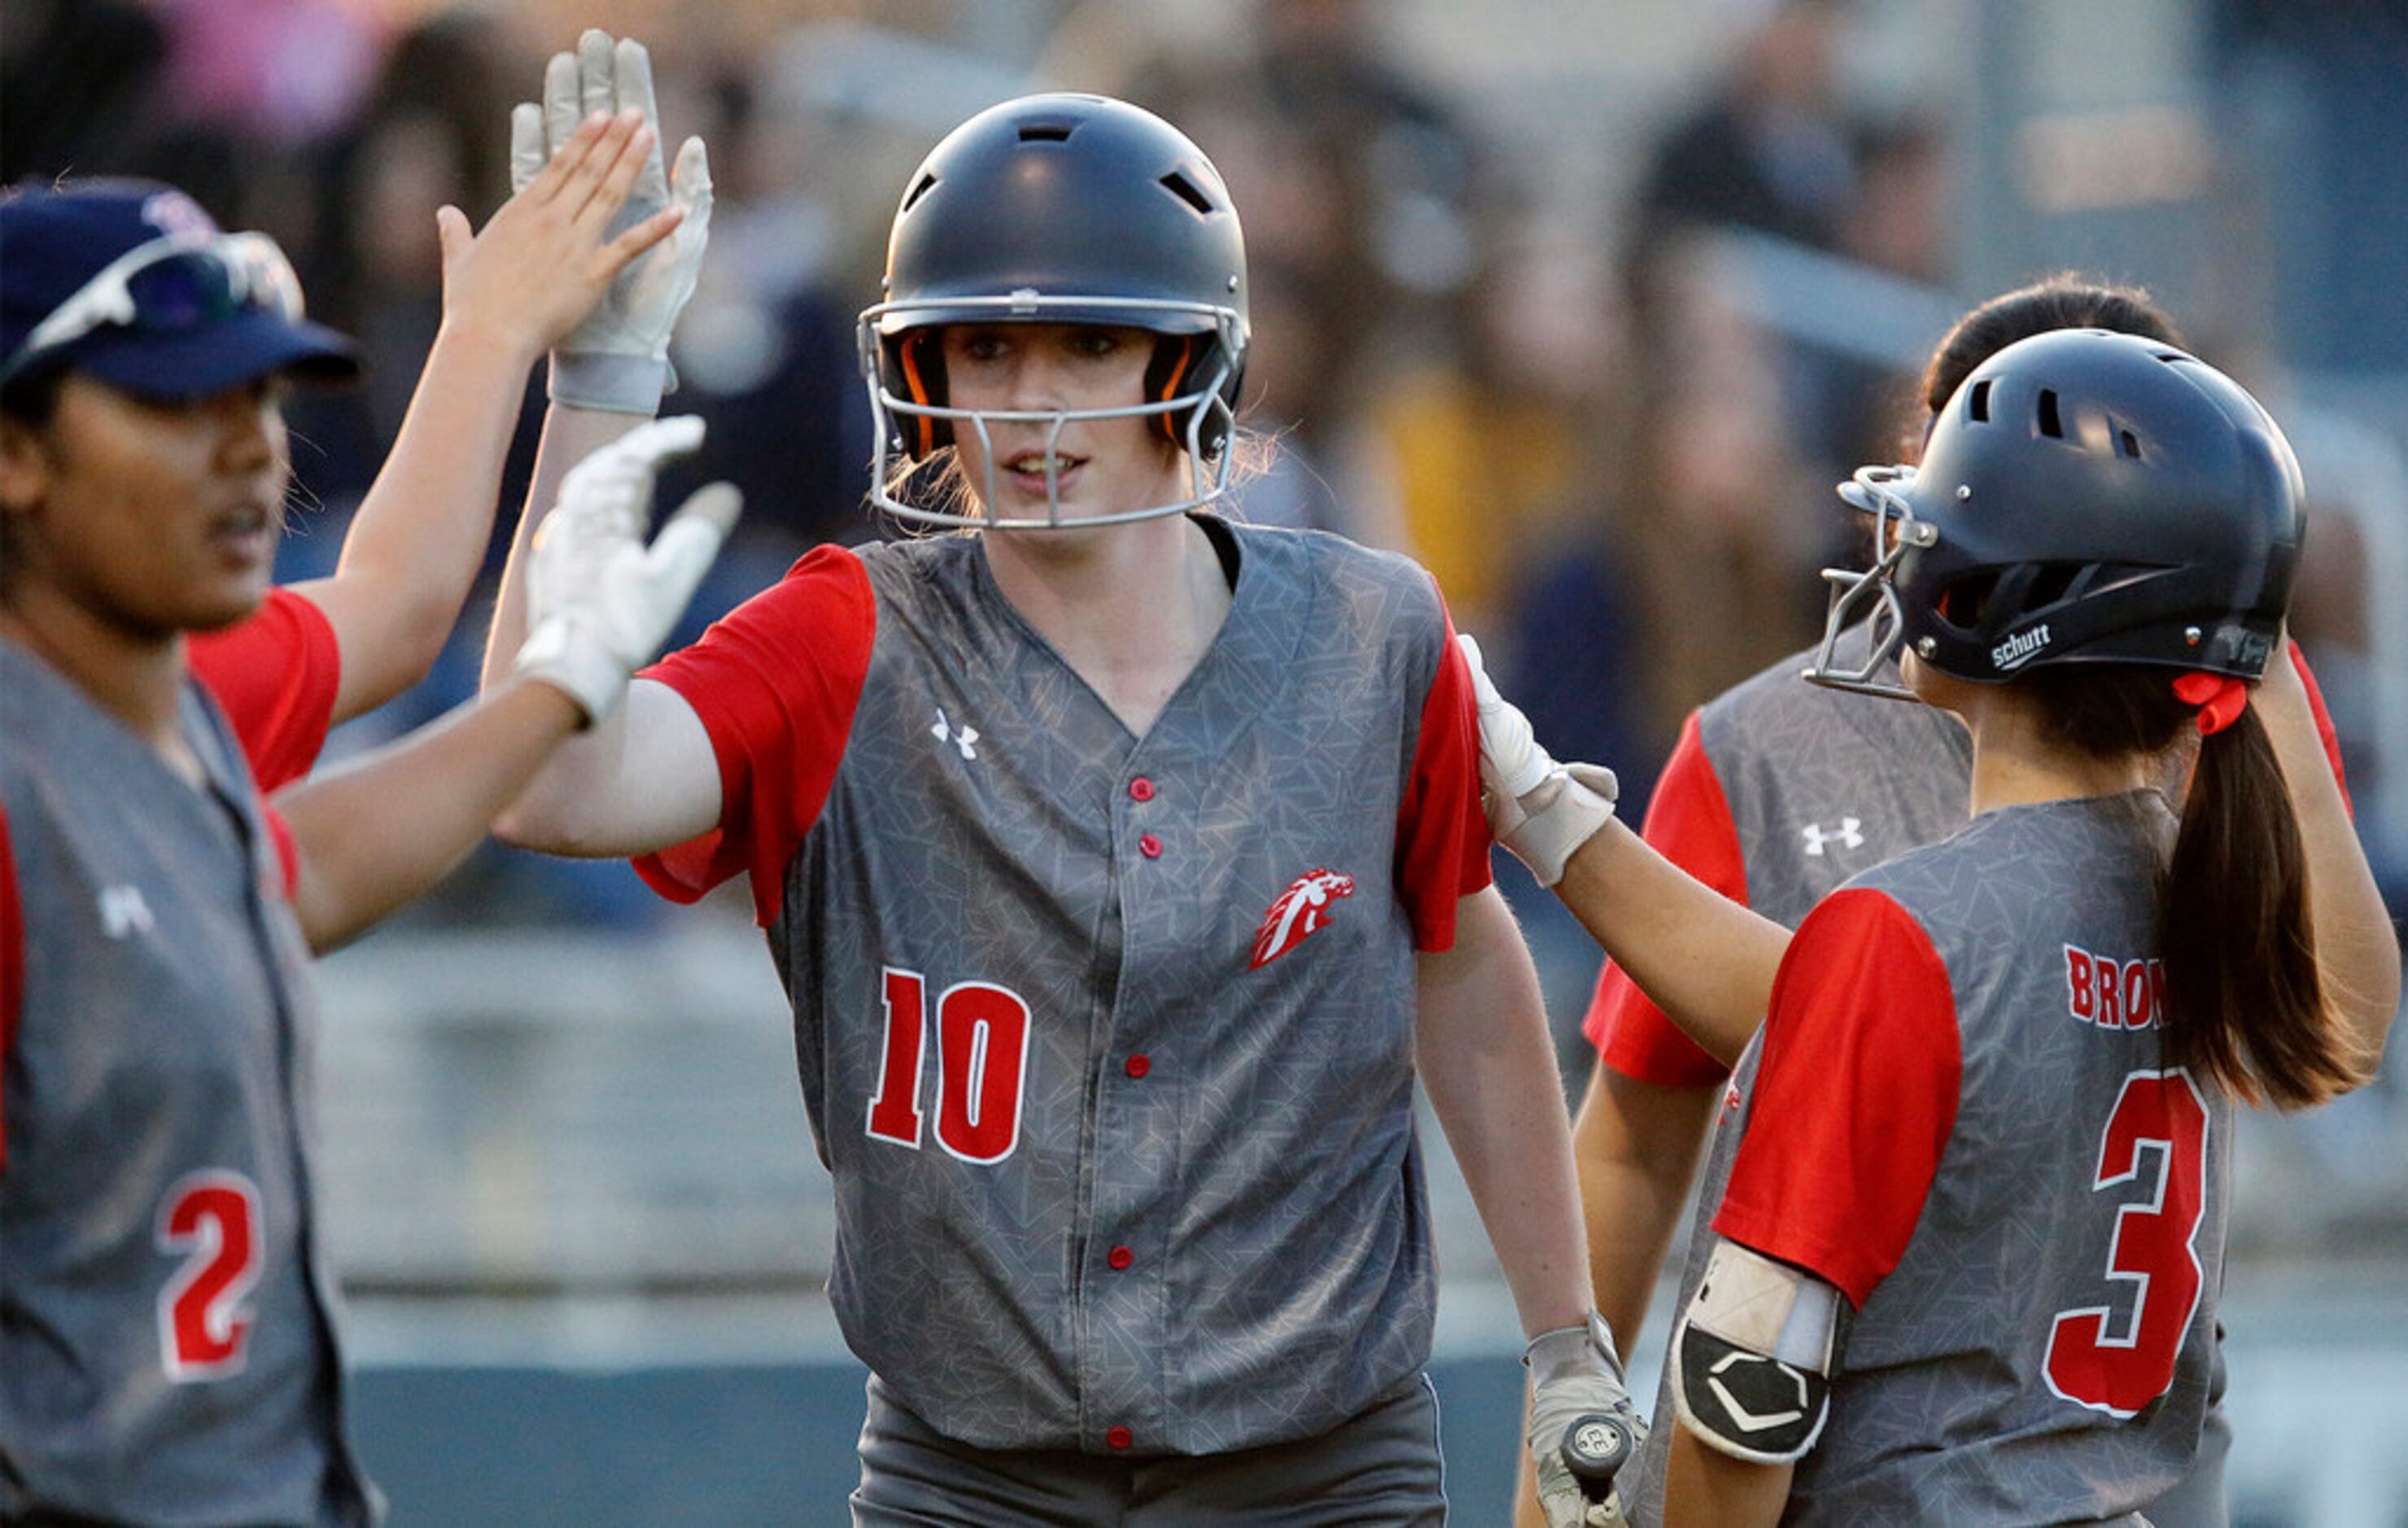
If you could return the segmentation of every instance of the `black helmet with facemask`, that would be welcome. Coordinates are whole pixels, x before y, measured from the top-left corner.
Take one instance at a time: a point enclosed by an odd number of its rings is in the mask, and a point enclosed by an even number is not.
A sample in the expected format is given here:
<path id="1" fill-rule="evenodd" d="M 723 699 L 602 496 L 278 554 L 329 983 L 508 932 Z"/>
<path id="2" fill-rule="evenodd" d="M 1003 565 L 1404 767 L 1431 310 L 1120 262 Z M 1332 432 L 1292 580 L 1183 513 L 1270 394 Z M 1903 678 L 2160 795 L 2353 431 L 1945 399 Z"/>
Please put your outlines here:
<path id="1" fill-rule="evenodd" d="M 1187 450 L 1192 475 L 1189 499 L 1079 521 L 1084 526 L 1180 512 L 1222 499 L 1228 488 L 1228 445 L 1249 336 L 1243 236 L 1220 174 L 1187 137 L 1149 111 L 1099 95 L 1053 93 L 1018 98 L 981 112 L 942 139 L 909 179 L 891 233 L 883 301 L 861 315 L 861 357 L 879 432 L 871 493 L 882 509 L 922 523 L 1038 528 L 1062 523 L 1050 471 L 1047 516 L 998 521 L 899 502 L 888 491 L 894 468 L 1005 421 L 1049 424 L 1056 434 L 1069 421 L 1151 415 L 1166 437 Z M 938 331 L 946 324 L 1015 322 L 1111 324 L 1156 335 L 1142 403 L 1121 408 L 1023 413 L 951 407 Z"/>

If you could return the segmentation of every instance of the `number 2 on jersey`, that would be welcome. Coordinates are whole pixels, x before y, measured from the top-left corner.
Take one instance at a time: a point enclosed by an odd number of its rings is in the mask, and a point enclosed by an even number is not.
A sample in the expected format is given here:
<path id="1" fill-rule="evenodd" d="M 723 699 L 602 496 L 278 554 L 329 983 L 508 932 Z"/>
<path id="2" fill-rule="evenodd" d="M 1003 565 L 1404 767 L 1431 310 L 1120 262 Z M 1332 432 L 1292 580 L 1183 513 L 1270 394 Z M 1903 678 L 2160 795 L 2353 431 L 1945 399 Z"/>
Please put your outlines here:
<path id="1" fill-rule="evenodd" d="M 967 1162 L 989 1165 L 1010 1156 L 1018 1140 L 1030 1013 L 1025 1001 L 1006 988 L 984 982 L 962 982 L 945 990 L 937 1005 L 938 1073 L 936 1137 L 948 1152 Z M 878 1091 L 867 1111 L 867 1129 L 871 1137 L 918 1150 L 924 1121 L 920 1098 L 928 1021 L 924 975 L 889 966 L 883 970 L 883 1045 Z"/>
<path id="2" fill-rule="evenodd" d="M 2133 1310 L 2123 1331 L 2110 1332 L 2111 1309 L 2103 1305 L 2057 1314 L 2044 1364 L 2051 1390 L 2066 1399 L 2118 1418 L 2130 1417 L 2171 1387 L 2182 1344 L 2197 1308 L 2203 1278 L 2194 1242 L 2205 1209 L 2206 1107 L 2186 1070 L 2129 1073 L 2104 1130 L 2093 1191 L 2146 1180 L 2143 1149 L 2154 1147 L 2155 1177 L 2148 1197 L 2119 1209 L 2103 1277 L 2133 1285 Z"/>
<path id="3" fill-rule="evenodd" d="M 163 1365 L 169 1378 L 179 1383 L 214 1379 L 241 1372 L 252 1319 L 243 1307 L 258 1278 L 263 1257 L 262 1199 L 257 1186 L 240 1173 L 212 1168 L 178 1178 L 163 1198 L 154 1233 L 160 1250 L 187 1255 L 159 1293 L 157 1316 Z"/>

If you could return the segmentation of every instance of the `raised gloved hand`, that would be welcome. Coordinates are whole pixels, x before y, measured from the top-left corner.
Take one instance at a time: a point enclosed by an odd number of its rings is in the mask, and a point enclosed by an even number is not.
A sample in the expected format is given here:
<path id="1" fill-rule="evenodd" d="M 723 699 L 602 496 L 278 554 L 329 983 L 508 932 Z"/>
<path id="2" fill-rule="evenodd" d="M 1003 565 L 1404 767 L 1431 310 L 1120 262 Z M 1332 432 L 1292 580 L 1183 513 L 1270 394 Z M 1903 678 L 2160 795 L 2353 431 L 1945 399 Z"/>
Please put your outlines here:
<path id="1" fill-rule="evenodd" d="M 1474 681 L 1481 739 L 1484 804 L 1493 835 L 1529 868 L 1541 886 L 1553 887 L 1560 880 L 1569 858 L 1612 817 L 1619 787 L 1611 769 L 1585 764 L 1558 764 L 1536 741 L 1526 716 L 1500 695 L 1485 674 L 1477 642 L 1468 634 L 1457 637 Z"/>
<path id="2" fill-rule="evenodd" d="M 741 495 L 726 482 L 708 485 L 690 497 L 647 547 L 642 540 L 655 478 L 665 458 L 695 450 L 704 436 L 700 419 L 685 416 L 645 423 L 584 459 L 566 476 L 559 505 L 537 533 L 528 571 L 528 635 L 516 657 L 515 670 L 556 685 L 579 703 L 591 723 L 617 704 L 633 671 L 654 655 L 675 624 L 738 516 Z"/>
<path id="3" fill-rule="evenodd" d="M 580 36 L 578 52 L 554 54 L 546 69 L 543 102 L 514 107 L 511 119 L 511 172 L 514 191 L 528 185 L 590 114 L 636 107 L 654 128 L 653 145 L 624 206 L 609 228 L 612 236 L 671 205 L 681 207 L 686 214 L 670 237 L 621 270 L 602 302 L 552 351 L 549 395 L 563 405 L 650 415 L 676 382 L 666 353 L 674 323 L 694 291 L 709 234 L 712 192 L 704 144 L 690 136 L 678 151 L 673 174 L 665 173 L 649 54 L 641 44 L 590 28 Z"/>
<path id="4" fill-rule="evenodd" d="M 1603 1417 L 1618 1421 L 1634 1449 L 1645 1431 L 1632 1406 L 1610 1332 L 1601 1317 L 1592 1310 L 1583 1325 L 1543 1333 L 1529 1343 L 1524 1360 L 1531 1374 L 1532 1392 L 1527 1444 L 1535 1464 L 1541 1504 L 1550 1528 L 1617 1528 L 1625 1521 L 1617 1494 L 1607 1489 L 1602 1501 L 1591 1501 L 1565 1457 L 1566 1435 L 1584 1420 Z"/>

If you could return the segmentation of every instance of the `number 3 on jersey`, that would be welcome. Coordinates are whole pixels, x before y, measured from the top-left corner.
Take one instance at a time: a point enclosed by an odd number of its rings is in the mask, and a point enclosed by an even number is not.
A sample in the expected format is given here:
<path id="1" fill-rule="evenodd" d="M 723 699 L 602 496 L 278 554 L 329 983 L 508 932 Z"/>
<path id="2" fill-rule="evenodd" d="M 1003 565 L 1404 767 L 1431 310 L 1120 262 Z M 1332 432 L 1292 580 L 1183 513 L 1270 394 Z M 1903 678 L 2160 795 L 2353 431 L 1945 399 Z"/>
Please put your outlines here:
<path id="1" fill-rule="evenodd" d="M 183 1262 L 160 1292 L 157 1314 L 163 1366 L 169 1378 L 179 1383 L 218 1379 L 242 1371 L 252 1317 L 242 1308 L 258 1278 L 263 1259 L 262 1199 L 258 1187 L 243 1175 L 224 1169 L 193 1172 L 176 1181 L 163 1198 L 155 1228 L 155 1241 L 162 1252 L 185 1254 Z"/>
<path id="2" fill-rule="evenodd" d="M 950 1154 L 972 1164 L 990 1164 L 1008 1157 L 1016 1147 L 1025 1082 L 1030 1009 L 1021 997 L 1001 986 L 975 981 L 955 984 L 940 993 L 936 1013 L 938 1069 L 936 1138 Z M 921 1093 L 928 1021 L 924 978 L 919 973 L 887 966 L 883 973 L 883 1047 L 877 1092 L 867 1111 L 867 1129 L 870 1137 L 918 1150 L 924 1124 Z"/>
<path id="3" fill-rule="evenodd" d="M 2111 1310 L 2103 1306 L 2064 1311 L 2056 1316 L 2044 1367 L 2056 1394 L 2118 1418 L 2130 1417 L 2168 1390 L 2201 1292 L 2202 1274 L 2194 1243 L 2205 1209 L 2204 1171 L 2207 1111 L 2186 1071 L 2176 1069 L 2129 1073 L 2103 1133 L 2093 1192 L 2145 1179 L 2142 1150 L 2156 1148 L 2155 1177 L 2148 1198 L 2119 1209 L 2103 1277 L 2133 1284 L 2133 1310 L 2124 1331 L 2110 1333 Z"/>

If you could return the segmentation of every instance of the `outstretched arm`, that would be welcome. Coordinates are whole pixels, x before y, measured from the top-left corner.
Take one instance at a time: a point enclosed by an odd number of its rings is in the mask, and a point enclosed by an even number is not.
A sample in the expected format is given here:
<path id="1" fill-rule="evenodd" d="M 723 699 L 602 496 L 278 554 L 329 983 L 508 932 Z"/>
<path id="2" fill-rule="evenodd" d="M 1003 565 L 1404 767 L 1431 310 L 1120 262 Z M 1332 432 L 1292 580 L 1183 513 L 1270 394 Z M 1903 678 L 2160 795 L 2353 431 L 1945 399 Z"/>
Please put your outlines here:
<path id="1" fill-rule="evenodd" d="M 712 192 L 704 145 L 688 137 L 669 174 L 655 150 L 638 179 L 630 206 L 674 205 L 687 213 L 673 241 L 624 270 L 604 305 L 556 347 L 552 358 L 551 400 L 525 507 L 509 557 L 486 648 L 482 682 L 489 689 L 507 678 L 526 631 L 527 571 L 535 540 L 566 485 L 571 467 L 638 430 L 656 409 L 669 377 L 666 349 L 676 319 L 693 290 L 707 240 Z M 683 699 L 664 685 L 638 679 L 624 704 L 555 754 L 495 829 L 508 843 L 549 852 L 606 858 L 651 851 L 692 837 L 717 823 L 721 803 L 716 760 L 702 723 Z M 649 55 L 640 44 L 589 28 L 575 53 L 556 53 L 547 65 L 541 103 L 519 105 L 512 114 L 513 178 L 527 177 L 587 110 L 623 108 L 656 114 Z M 693 446 L 657 436 L 622 461 L 610 482 L 587 485 L 614 496 L 593 511 L 624 521 L 649 501 L 651 476 L 663 454 Z"/>
<path id="2" fill-rule="evenodd" d="M 428 888 L 467 852 L 545 759 L 580 727 L 618 715 L 630 673 L 657 650 L 715 555 L 738 514 L 735 490 L 720 483 L 696 493 L 651 543 L 606 518 L 570 508 L 555 519 L 535 558 L 535 629 L 517 655 L 514 676 L 450 717 L 358 762 L 290 787 L 276 798 L 296 849 L 294 909 L 313 949 L 325 950 L 352 936 Z"/>
<path id="3" fill-rule="evenodd" d="M 1674 864 L 1619 820 L 1608 820 L 1569 857 L 1555 890 L 1559 897 L 1646 994 L 1690 1037 L 1727 1066 L 1735 1063 L 1764 1018 L 1790 931 L 1716 893 Z"/>
<path id="4" fill-rule="evenodd" d="M 1478 693 L 1484 806 L 1498 841 L 1528 864 L 1542 885 L 1549 885 L 1648 997 L 1701 1047 L 1726 1065 L 1733 1064 L 1764 1017 L 1789 932 L 1691 877 L 1612 815 L 1612 774 L 1595 765 L 1560 765 L 1535 742 L 1527 720 L 1498 693 L 1482 667 L 1475 641 L 1460 636 Z"/>
<path id="5" fill-rule="evenodd" d="M 2273 745 L 2296 818 L 2308 868 L 2309 912 L 2319 972 L 2328 1003 L 2346 1031 L 2359 1084 L 2374 1078 L 2401 995 L 2401 950 L 2323 743 L 2295 645 L 2269 665 L 2263 681 L 2254 690 L 2252 702 Z"/>
<path id="6" fill-rule="evenodd" d="M 393 450 L 352 519 L 336 574 L 292 587 L 326 615 L 341 655 L 333 716 L 337 722 L 379 706 L 425 677 L 448 637 L 481 564 L 492 524 L 499 478 L 530 368 L 538 355 L 584 319 L 626 265 L 671 234 L 685 214 L 673 207 L 605 239 L 652 150 L 652 129 L 633 112 L 584 120 L 478 235 L 454 207 L 437 212 L 444 264 L 444 319 Z"/>
<path id="7" fill-rule="evenodd" d="M 622 857 L 653 851 L 695 837 L 718 823 L 722 803 L 716 753 L 700 720 L 682 697 L 665 684 L 638 678 L 629 686 L 626 703 L 600 717 L 592 728 L 552 753 L 494 826 L 499 836 L 515 847 L 580 857 Z M 591 519 L 625 535 L 640 526 L 662 460 L 700 443 L 701 422 L 692 417 L 638 423 L 631 416 L 555 407 L 548 417 L 536 490 L 545 488 L 544 462 L 565 460 L 572 448 L 597 437 L 609 440 L 560 480 L 560 505 L 546 517 L 530 507 L 514 545 L 486 651 L 484 683 L 489 691 L 508 681 L 528 633 L 535 568 L 552 521 Z"/>

